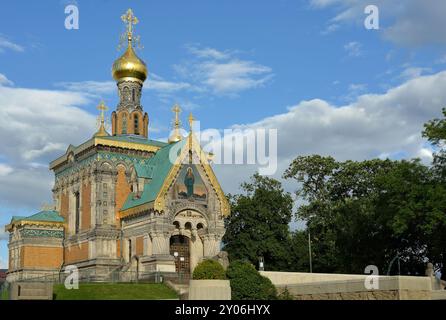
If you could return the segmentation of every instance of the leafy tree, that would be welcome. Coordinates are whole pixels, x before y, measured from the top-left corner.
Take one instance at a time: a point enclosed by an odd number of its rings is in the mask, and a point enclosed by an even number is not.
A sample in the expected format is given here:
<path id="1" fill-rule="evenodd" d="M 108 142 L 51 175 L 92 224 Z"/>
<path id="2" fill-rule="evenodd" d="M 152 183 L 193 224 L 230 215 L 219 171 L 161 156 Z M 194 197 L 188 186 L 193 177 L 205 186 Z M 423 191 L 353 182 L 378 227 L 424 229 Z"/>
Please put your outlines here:
<path id="1" fill-rule="evenodd" d="M 226 232 L 223 241 L 230 260 L 246 259 L 257 266 L 259 256 L 264 256 L 265 266 L 268 270 L 289 270 L 291 266 L 289 251 L 289 243 L 290 239 L 289 226 L 292 216 L 293 201 L 291 195 L 283 190 L 281 183 L 274 179 L 254 174 L 250 181 L 241 185 L 243 193 L 235 196 L 230 196 L 231 208 L 231 214 L 226 220 Z"/>
<path id="2" fill-rule="evenodd" d="M 442 109 L 443 118 L 439 119 L 437 118 L 427 122 L 424 126 L 423 136 L 437 148 L 437 152 L 434 154 L 433 163 L 433 171 L 437 179 L 441 182 L 441 186 L 436 186 L 442 190 L 446 184 L 446 152 L 445 148 L 446 136 L 446 108 Z M 428 221 L 427 229 L 429 230 L 432 236 L 430 240 L 433 246 L 431 253 L 441 261 L 442 269 L 442 276 L 443 280 L 446 280 L 446 238 L 444 226 L 445 213 L 437 211 L 435 216 L 432 220 Z M 439 190 L 434 190 L 436 196 L 441 197 L 443 193 Z M 439 225 L 438 220 L 442 221 Z M 437 226 L 436 230 L 432 230 Z M 433 222 L 437 221 L 437 224 Z"/>
<path id="3" fill-rule="evenodd" d="M 353 161 L 337 162 L 332 157 L 308 156 L 296 158 L 285 172 L 284 177 L 298 181 L 297 195 L 307 202 L 297 209 L 297 216 L 307 221 L 308 230 L 312 234 L 313 270 L 323 272 L 362 273 L 367 265 L 377 265 L 382 273 L 386 273 L 391 261 L 398 255 L 401 261 L 402 273 L 420 274 L 424 273 L 425 259 L 440 261 L 438 250 L 444 248 L 436 238 L 438 230 L 443 227 L 446 209 L 446 193 L 444 187 L 439 183 L 432 171 L 417 160 L 407 161 L 396 161 L 375 159 L 359 162 Z M 395 265 L 390 271 L 396 273 Z"/>

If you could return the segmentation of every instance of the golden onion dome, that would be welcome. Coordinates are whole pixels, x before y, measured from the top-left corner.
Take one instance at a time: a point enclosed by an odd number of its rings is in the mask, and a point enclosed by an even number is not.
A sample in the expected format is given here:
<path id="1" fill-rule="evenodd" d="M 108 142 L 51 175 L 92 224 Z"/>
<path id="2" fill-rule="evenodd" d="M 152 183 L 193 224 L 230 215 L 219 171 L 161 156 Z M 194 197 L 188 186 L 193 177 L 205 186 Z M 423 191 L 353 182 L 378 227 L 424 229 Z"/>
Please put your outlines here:
<path id="1" fill-rule="evenodd" d="M 113 78 L 118 81 L 124 78 L 135 78 L 143 82 L 144 82 L 147 77 L 148 73 L 147 67 L 144 61 L 139 58 L 134 51 L 132 46 L 130 41 L 125 53 L 113 63 L 112 72 Z"/>

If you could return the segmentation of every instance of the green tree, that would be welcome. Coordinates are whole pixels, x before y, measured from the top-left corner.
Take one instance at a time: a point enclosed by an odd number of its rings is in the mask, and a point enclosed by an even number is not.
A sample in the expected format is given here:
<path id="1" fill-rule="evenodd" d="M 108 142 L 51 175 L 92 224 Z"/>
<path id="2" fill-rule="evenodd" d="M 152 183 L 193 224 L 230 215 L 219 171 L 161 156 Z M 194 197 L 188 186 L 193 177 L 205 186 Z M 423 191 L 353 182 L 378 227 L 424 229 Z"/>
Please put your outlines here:
<path id="1" fill-rule="evenodd" d="M 443 189 L 446 184 L 446 152 L 445 148 L 446 138 L 446 108 L 442 109 L 443 118 L 437 118 L 427 122 L 424 126 L 423 137 L 427 138 L 429 142 L 431 142 L 436 149 L 433 160 L 433 171 L 440 182 L 441 185 L 436 188 Z M 442 276 L 443 280 L 446 280 L 446 236 L 444 231 L 445 221 L 445 213 L 437 211 L 435 216 L 431 219 L 427 221 L 427 229 L 432 235 L 430 240 L 433 245 L 432 254 L 438 258 L 441 262 L 442 268 Z M 442 190 L 438 190 L 433 191 L 438 198 L 442 196 Z M 441 224 L 437 222 L 441 220 Z"/>
<path id="2" fill-rule="evenodd" d="M 424 272 L 424 258 L 438 262 L 440 258 L 439 249 L 445 247 L 436 239 L 439 228 L 443 228 L 446 209 L 446 194 L 444 188 L 430 169 L 417 160 L 407 161 L 396 161 L 375 159 L 359 162 L 353 161 L 337 162 L 332 157 L 309 156 L 296 158 L 285 172 L 284 178 L 295 179 L 298 183 L 296 194 L 306 202 L 296 210 L 298 218 L 305 219 L 312 236 L 313 258 L 313 270 L 323 272 L 363 273 L 367 265 L 377 265 L 382 273 L 386 273 L 390 263 L 397 254 L 401 257 L 402 273 L 420 274 Z M 396 263 L 391 272 L 396 272 Z"/>
<path id="3" fill-rule="evenodd" d="M 225 249 L 228 253 L 230 260 L 243 259 L 249 260 L 252 264 L 257 265 L 259 256 L 264 256 L 265 266 L 268 270 L 288 270 L 292 267 L 289 252 L 289 243 L 290 239 L 289 226 L 292 216 L 293 201 L 291 195 L 283 190 L 281 183 L 274 179 L 254 174 L 249 182 L 243 183 L 241 187 L 244 193 L 234 196 L 230 196 L 231 208 L 231 214 L 226 220 L 226 233 L 223 239 Z"/>

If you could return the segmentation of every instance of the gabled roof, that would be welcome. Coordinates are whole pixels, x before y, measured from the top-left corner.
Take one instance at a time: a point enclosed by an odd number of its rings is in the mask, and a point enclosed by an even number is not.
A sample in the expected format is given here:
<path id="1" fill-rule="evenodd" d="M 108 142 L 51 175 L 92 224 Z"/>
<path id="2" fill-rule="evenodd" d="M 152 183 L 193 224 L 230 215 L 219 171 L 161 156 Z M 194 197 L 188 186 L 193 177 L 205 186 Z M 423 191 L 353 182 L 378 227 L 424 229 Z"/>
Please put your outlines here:
<path id="1" fill-rule="evenodd" d="M 187 140 L 186 138 L 178 142 L 166 145 L 160 149 L 158 151 L 148 162 L 147 165 L 135 164 L 135 169 L 138 177 L 149 179 L 149 181 L 144 184 L 144 188 L 142 193 L 137 199 L 131 192 L 120 211 L 126 210 L 146 203 L 153 202 L 156 198 L 173 165 L 172 161 L 169 159 L 169 155 L 172 148 L 176 146 L 181 150 L 184 146 Z"/>
<path id="2" fill-rule="evenodd" d="M 11 220 L 10 224 L 5 226 L 5 230 L 10 231 L 14 225 L 38 224 L 42 224 L 61 225 L 65 223 L 65 219 L 61 216 L 60 216 L 58 211 L 52 210 L 44 210 L 37 213 L 27 217 L 23 216 L 13 216 Z"/>
<path id="3" fill-rule="evenodd" d="M 32 221 L 53 222 L 61 222 L 61 223 L 65 222 L 65 219 L 61 216 L 60 216 L 58 211 L 52 210 L 44 210 L 32 215 L 27 217 L 19 216 L 14 216 L 13 215 L 12 222 L 22 221 L 20 220 Z"/>
<path id="4" fill-rule="evenodd" d="M 121 218 L 143 211 L 152 207 L 156 211 L 162 212 L 166 208 L 165 197 L 166 193 L 181 167 L 181 162 L 188 156 L 189 150 L 198 155 L 200 163 L 203 167 L 204 171 L 216 193 L 221 205 L 221 214 L 227 217 L 230 213 L 230 208 L 229 203 L 209 163 L 208 156 L 202 149 L 198 141 L 191 132 L 187 138 L 159 149 L 147 164 L 134 165 L 138 177 L 142 177 L 146 179 L 142 193 L 135 197 L 135 193 L 130 193 L 126 201 L 120 211 Z M 173 147 L 177 153 L 175 159 L 170 159 L 170 153 Z M 184 148 L 187 143 L 190 148 Z"/>
<path id="5" fill-rule="evenodd" d="M 116 136 L 112 136 L 94 137 L 90 139 L 78 146 L 74 146 L 70 145 L 65 153 L 65 154 L 54 160 L 50 164 L 50 169 L 53 170 L 53 169 L 66 161 L 69 153 L 72 152 L 75 154 L 77 154 L 93 146 L 100 145 L 125 148 L 129 149 L 146 151 L 153 152 L 157 152 L 161 148 L 167 145 L 167 143 L 159 141 L 148 139 L 147 138 L 134 135 L 118 135 Z"/>

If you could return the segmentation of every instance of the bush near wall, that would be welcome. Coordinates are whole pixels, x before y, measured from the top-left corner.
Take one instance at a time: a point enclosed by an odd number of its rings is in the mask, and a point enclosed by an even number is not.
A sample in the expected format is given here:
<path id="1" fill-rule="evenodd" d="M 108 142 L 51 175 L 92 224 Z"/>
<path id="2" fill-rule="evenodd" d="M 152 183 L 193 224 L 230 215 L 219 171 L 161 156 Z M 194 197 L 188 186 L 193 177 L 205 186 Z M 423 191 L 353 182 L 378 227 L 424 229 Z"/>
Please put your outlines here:
<path id="1" fill-rule="evenodd" d="M 193 272 L 193 279 L 196 280 L 222 280 L 226 279 L 226 276 L 225 271 L 222 265 L 218 262 L 214 260 L 204 260 L 196 266 Z"/>
<path id="2" fill-rule="evenodd" d="M 269 279 L 261 275 L 250 262 L 238 260 L 230 263 L 226 273 L 227 277 L 230 281 L 232 300 L 272 300 L 277 299 L 277 292 L 275 287 Z"/>

